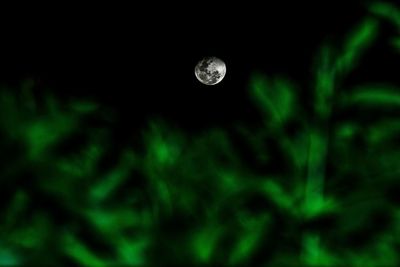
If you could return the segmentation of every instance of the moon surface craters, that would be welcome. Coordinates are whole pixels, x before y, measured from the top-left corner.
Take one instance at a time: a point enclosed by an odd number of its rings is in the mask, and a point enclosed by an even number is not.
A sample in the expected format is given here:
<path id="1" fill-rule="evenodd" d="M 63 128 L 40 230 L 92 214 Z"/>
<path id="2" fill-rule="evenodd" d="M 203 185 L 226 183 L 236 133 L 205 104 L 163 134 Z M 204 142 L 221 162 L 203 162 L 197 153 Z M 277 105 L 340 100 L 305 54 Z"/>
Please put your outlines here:
<path id="1" fill-rule="evenodd" d="M 208 85 L 214 85 L 222 81 L 226 73 L 226 66 L 224 62 L 220 59 L 216 57 L 205 57 L 205 58 L 198 62 L 198 63 L 195 68 L 195 74 L 198 80 L 202 83 Z"/>

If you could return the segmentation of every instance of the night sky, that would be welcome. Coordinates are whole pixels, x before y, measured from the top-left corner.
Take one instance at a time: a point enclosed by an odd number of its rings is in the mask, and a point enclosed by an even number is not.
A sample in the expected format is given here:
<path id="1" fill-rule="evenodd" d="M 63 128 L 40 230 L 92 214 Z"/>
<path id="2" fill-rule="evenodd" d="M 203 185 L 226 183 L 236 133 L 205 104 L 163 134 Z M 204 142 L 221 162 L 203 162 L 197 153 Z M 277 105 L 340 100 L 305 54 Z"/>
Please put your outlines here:
<path id="1" fill-rule="evenodd" d="M 3 84 L 15 85 L 26 79 L 32 79 L 41 89 L 46 88 L 68 98 L 85 97 L 117 107 L 132 125 L 145 121 L 148 116 L 159 116 L 170 119 L 182 127 L 194 129 L 233 122 L 238 119 L 255 117 L 248 96 L 248 84 L 252 73 L 256 72 L 287 77 L 299 85 L 299 90 L 304 90 L 304 104 L 310 101 L 306 92 L 312 85 L 313 64 L 320 47 L 324 42 L 341 43 L 349 29 L 358 22 L 365 13 L 365 5 L 357 3 L 335 4 L 333 0 L 311 5 L 281 1 L 255 5 L 232 4 L 224 6 L 206 4 L 189 6 L 168 5 L 151 7 L 138 5 L 119 13 L 114 10 L 102 11 L 94 10 L 89 14 L 82 11 L 79 16 L 68 17 L 61 12 L 52 14 L 45 18 L 34 18 L 29 22 L 9 29 L 3 34 L 2 65 L 0 80 Z M 195 80 L 194 65 L 205 56 L 218 56 L 227 63 L 227 74 L 223 82 L 213 87 L 204 86 Z"/>

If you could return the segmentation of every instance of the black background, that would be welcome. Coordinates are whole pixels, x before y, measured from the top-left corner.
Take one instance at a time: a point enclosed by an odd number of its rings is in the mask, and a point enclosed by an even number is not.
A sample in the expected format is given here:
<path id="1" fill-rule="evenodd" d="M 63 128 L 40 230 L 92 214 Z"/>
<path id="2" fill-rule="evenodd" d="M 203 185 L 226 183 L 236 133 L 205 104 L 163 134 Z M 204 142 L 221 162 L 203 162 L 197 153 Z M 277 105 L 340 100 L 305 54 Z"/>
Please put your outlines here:
<path id="1" fill-rule="evenodd" d="M 81 98 L 93 100 L 115 108 L 120 115 L 121 120 L 138 127 L 150 117 L 161 117 L 176 123 L 181 127 L 194 129 L 227 123 L 241 119 L 250 119 L 256 114 L 248 97 L 248 84 L 252 73 L 258 72 L 273 76 L 281 75 L 294 81 L 305 94 L 303 101 L 307 101 L 307 93 L 312 85 L 313 64 L 320 46 L 326 42 L 339 45 L 348 33 L 367 13 L 367 5 L 356 1 L 341 3 L 326 1 L 317 4 L 282 1 L 276 2 L 268 1 L 260 4 L 244 3 L 225 3 L 220 5 L 205 2 L 181 4 L 140 3 L 129 7 L 114 8 L 94 6 L 87 10 L 71 9 L 81 14 L 70 13 L 67 9 L 61 8 L 45 17 L 35 14 L 24 22 L 16 19 L 6 22 L 2 37 L 1 65 L 2 69 L 0 78 L 3 85 L 18 86 L 23 80 L 32 79 L 39 91 L 45 89 L 65 98 Z M 215 86 L 205 86 L 196 81 L 194 74 L 194 65 L 205 56 L 218 56 L 227 63 L 227 74 L 223 82 Z"/>

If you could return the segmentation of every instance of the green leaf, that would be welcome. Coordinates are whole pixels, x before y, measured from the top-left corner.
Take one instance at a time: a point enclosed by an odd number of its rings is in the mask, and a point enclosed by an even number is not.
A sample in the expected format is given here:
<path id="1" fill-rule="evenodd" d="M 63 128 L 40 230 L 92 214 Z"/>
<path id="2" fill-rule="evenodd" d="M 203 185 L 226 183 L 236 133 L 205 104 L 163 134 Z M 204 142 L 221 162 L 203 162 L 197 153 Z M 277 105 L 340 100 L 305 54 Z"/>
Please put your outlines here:
<path id="1" fill-rule="evenodd" d="M 68 233 L 64 235 L 62 240 L 64 245 L 65 253 L 74 260 L 74 261 L 82 266 L 108 266 L 105 262 L 85 246 L 85 244 L 75 237 L 73 234 Z"/>
<path id="2" fill-rule="evenodd" d="M 288 80 L 282 79 L 278 79 L 270 80 L 263 76 L 257 75 L 252 78 L 251 84 L 251 93 L 256 103 L 264 114 L 267 116 L 270 121 L 271 125 L 281 125 L 287 121 L 293 114 L 294 110 L 294 89 L 292 85 Z"/>
<path id="3" fill-rule="evenodd" d="M 332 59 L 332 51 L 329 47 L 324 47 L 321 51 L 317 68 L 316 69 L 315 102 L 315 109 L 316 113 L 323 117 L 329 116 L 331 109 L 331 101 L 335 86 L 335 82 L 336 72 L 333 66 Z"/>
<path id="4" fill-rule="evenodd" d="M 386 2 L 375 2 L 370 5 L 369 9 L 372 13 L 385 18 L 392 22 L 393 23 L 398 27 L 400 27 L 400 9 L 394 5 L 390 3 Z"/>
<path id="5" fill-rule="evenodd" d="M 399 88 L 392 87 L 386 86 L 365 86 L 354 90 L 354 92 L 346 96 L 344 100 L 344 104 L 350 105 L 357 104 L 355 105 L 378 106 L 391 107 L 396 106 L 394 107 L 400 106 L 400 92 Z"/>
<path id="6" fill-rule="evenodd" d="M 336 69 L 339 73 L 346 74 L 350 71 L 354 69 L 358 62 L 362 54 L 372 43 L 376 38 L 378 31 L 378 23 L 375 19 L 368 18 L 360 25 L 356 28 L 352 32 L 347 39 L 343 48 L 343 53 L 337 60 L 336 65 Z"/>

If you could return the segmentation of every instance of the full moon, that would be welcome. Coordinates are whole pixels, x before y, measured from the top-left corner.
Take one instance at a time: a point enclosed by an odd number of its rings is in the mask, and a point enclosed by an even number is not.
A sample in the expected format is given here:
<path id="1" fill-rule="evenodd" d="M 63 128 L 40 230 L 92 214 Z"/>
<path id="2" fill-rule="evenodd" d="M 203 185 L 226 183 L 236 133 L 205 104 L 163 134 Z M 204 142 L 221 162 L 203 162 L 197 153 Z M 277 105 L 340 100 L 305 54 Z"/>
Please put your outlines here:
<path id="1" fill-rule="evenodd" d="M 197 63 L 197 64 L 195 68 L 195 75 L 200 82 L 206 85 L 214 85 L 222 81 L 226 73 L 226 66 L 224 62 L 220 59 L 215 57 L 206 57 Z"/>

